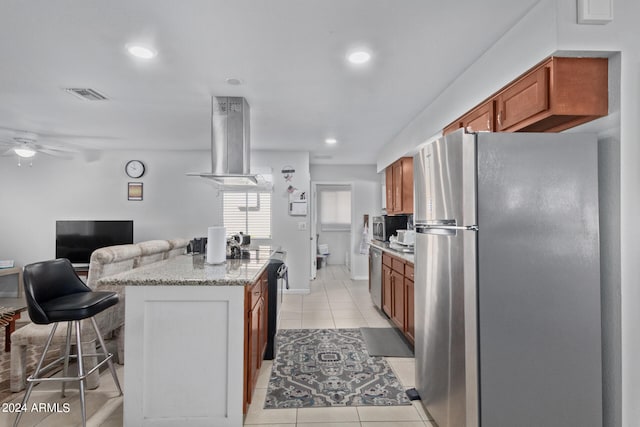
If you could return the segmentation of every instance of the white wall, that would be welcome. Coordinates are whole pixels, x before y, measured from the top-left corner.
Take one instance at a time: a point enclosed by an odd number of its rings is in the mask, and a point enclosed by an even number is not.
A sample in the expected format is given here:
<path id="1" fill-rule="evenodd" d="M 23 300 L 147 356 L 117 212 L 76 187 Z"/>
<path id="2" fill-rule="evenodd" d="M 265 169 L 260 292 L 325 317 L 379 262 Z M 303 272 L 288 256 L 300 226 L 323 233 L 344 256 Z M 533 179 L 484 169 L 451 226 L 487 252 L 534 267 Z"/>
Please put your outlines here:
<path id="1" fill-rule="evenodd" d="M 366 280 L 368 276 L 368 256 L 359 253 L 360 242 L 363 229 L 362 225 L 363 215 L 368 214 L 370 218 L 381 213 L 381 198 L 380 179 L 374 165 L 311 165 L 311 181 L 339 182 L 352 183 L 352 228 L 350 245 L 351 251 L 351 278 L 358 280 Z M 371 235 L 371 229 L 368 234 Z"/>
<path id="2" fill-rule="evenodd" d="M 210 170 L 210 159 L 207 152 L 146 151 L 113 151 L 102 153 L 97 160 L 89 162 L 80 157 L 72 160 L 64 160 L 38 154 L 34 159 L 32 168 L 26 165 L 17 168 L 17 159 L 13 157 L 0 157 L 0 181 L 3 185 L 0 202 L 0 259 L 13 259 L 20 265 L 55 257 L 55 221 L 61 219 L 132 219 L 134 223 L 134 238 L 136 242 L 152 239 L 164 238 L 206 236 L 207 226 L 221 224 L 219 199 L 212 183 L 201 178 L 185 176 L 186 172 Z M 140 180 L 132 180 L 125 175 L 124 166 L 129 159 L 140 159 L 146 164 L 146 173 Z M 143 201 L 127 201 L 127 183 L 131 181 L 144 183 Z"/>
<path id="3" fill-rule="evenodd" d="M 413 151 L 420 144 L 440 133 L 444 126 L 544 58 L 555 53 L 610 55 L 610 70 L 621 77 L 610 84 L 610 117 L 586 125 L 581 129 L 599 132 L 599 165 L 603 318 L 603 426 L 636 426 L 640 417 L 640 354 L 640 341 L 637 331 L 640 320 L 640 286 L 637 279 L 640 275 L 640 229 L 635 225 L 640 211 L 640 196 L 637 189 L 640 181 L 640 143 L 640 44 L 640 26 L 636 23 L 640 12 L 640 3 L 636 0 L 615 0 L 614 5 L 614 21 L 606 25 L 577 25 L 576 0 L 541 0 L 509 31 L 466 70 L 390 142 L 378 153 L 377 168 L 381 170 L 397 158 Z"/>
<path id="4" fill-rule="evenodd" d="M 251 168 L 258 168 L 270 167 L 273 171 L 274 184 L 272 200 L 272 238 L 273 244 L 281 246 L 287 253 L 287 263 L 289 270 L 290 289 L 295 292 L 307 292 L 309 288 L 310 254 L 310 230 L 309 216 L 289 216 L 288 211 L 288 198 L 287 187 L 291 185 L 309 194 L 310 181 L 309 166 L 309 152 L 279 151 L 263 151 L 257 150 L 251 152 Z M 286 182 L 281 171 L 284 166 L 292 166 L 295 170 L 294 176 L 290 182 Z M 304 230 L 299 230 L 298 224 L 304 224 Z"/>

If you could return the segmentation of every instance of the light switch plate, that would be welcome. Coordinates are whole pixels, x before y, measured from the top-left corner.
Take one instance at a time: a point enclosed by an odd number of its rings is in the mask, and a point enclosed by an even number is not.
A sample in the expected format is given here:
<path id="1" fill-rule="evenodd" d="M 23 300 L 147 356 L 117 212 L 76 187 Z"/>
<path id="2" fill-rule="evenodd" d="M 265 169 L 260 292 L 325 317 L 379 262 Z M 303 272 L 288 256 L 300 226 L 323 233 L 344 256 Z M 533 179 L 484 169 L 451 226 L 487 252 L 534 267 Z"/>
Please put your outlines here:
<path id="1" fill-rule="evenodd" d="M 301 230 L 302 231 L 307 229 L 306 224 L 306 222 L 298 222 L 298 230 Z"/>

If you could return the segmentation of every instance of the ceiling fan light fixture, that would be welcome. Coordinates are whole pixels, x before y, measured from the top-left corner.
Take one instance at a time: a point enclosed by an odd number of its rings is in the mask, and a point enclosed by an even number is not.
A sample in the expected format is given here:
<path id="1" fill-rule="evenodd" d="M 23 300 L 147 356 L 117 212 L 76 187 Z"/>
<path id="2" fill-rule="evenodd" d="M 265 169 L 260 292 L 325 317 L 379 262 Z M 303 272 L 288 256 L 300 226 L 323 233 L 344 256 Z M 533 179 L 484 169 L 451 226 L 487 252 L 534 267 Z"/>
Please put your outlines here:
<path id="1" fill-rule="evenodd" d="M 30 148 L 21 147 L 19 148 L 14 148 L 14 152 L 20 157 L 25 158 L 30 158 L 36 155 L 36 151 Z"/>

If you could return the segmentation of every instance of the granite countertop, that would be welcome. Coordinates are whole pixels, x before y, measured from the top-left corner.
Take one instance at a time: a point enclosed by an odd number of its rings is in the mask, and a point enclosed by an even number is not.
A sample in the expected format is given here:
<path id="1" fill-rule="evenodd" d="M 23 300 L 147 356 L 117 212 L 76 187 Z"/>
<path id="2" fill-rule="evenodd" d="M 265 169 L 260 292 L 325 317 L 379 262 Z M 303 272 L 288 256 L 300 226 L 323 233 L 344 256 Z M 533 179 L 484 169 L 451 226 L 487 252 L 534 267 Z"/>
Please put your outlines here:
<path id="1" fill-rule="evenodd" d="M 250 250 L 250 259 L 227 259 L 224 264 L 216 265 L 206 264 L 204 255 L 182 255 L 147 265 L 128 271 L 99 279 L 97 283 L 98 286 L 243 286 L 254 283 L 266 267 L 275 249 L 267 246 L 261 246 L 261 248 Z"/>
<path id="2" fill-rule="evenodd" d="M 415 257 L 414 253 L 403 252 L 390 248 L 389 243 L 387 242 L 382 242 L 374 239 L 370 241 L 371 245 L 400 258 L 413 264 L 415 264 Z"/>

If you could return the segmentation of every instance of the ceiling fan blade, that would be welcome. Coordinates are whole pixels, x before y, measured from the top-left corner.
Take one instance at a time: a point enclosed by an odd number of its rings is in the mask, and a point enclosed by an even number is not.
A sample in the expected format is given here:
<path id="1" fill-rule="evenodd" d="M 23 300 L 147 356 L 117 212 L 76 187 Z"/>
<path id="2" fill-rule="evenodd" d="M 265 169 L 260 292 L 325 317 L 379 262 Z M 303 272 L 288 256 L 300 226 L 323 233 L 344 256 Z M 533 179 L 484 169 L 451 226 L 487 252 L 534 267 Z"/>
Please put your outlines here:
<path id="1" fill-rule="evenodd" d="M 52 150 L 45 148 L 41 148 L 37 150 L 37 151 L 41 153 L 55 157 L 66 159 L 71 159 L 74 157 L 70 154 Z"/>
<path id="2" fill-rule="evenodd" d="M 6 157 L 15 155 L 13 148 L 11 148 L 3 152 L 0 156 Z"/>
<path id="3" fill-rule="evenodd" d="M 46 149 L 46 150 L 62 152 L 67 153 L 77 153 L 81 152 L 81 150 L 77 148 L 68 147 L 48 144 L 40 144 L 40 143 L 36 145 L 37 149 L 42 150 Z"/>
<path id="4" fill-rule="evenodd" d="M 0 126 L 0 130 L 11 132 L 13 134 L 33 134 L 39 137 L 46 139 L 59 139 L 63 140 L 68 139 L 91 140 L 91 139 L 106 140 L 115 140 L 121 138 L 113 136 L 93 135 L 86 135 L 72 134 L 38 131 L 29 131 L 22 129 L 15 128 L 4 126 Z"/>

